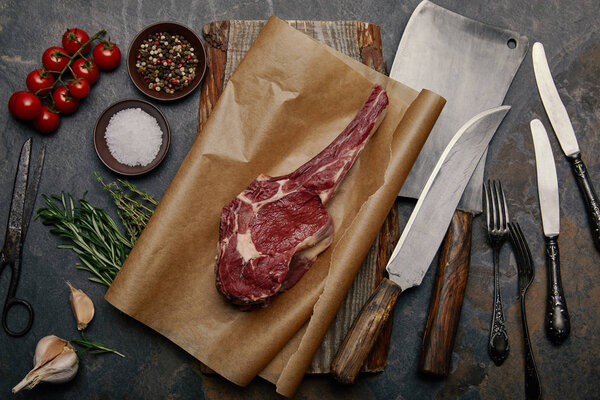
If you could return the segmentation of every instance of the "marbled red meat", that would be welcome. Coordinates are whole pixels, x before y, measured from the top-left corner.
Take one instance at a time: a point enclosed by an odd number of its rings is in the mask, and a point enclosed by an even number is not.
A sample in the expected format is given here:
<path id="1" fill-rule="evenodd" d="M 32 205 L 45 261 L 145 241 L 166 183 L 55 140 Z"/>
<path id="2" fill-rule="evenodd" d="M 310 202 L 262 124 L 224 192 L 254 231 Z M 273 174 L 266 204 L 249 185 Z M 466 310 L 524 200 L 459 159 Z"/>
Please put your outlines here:
<path id="1" fill-rule="evenodd" d="M 388 102 L 387 96 L 382 87 L 375 85 L 366 101 L 354 119 L 334 141 L 312 159 L 287 176 L 272 177 L 261 174 L 243 191 L 222 209 L 216 271 L 216 284 L 218 289 L 229 301 L 241 305 L 266 304 L 271 297 L 293 286 L 311 266 L 318 255 L 330 245 L 333 239 L 333 223 L 325 207 L 371 135 L 383 120 Z"/>

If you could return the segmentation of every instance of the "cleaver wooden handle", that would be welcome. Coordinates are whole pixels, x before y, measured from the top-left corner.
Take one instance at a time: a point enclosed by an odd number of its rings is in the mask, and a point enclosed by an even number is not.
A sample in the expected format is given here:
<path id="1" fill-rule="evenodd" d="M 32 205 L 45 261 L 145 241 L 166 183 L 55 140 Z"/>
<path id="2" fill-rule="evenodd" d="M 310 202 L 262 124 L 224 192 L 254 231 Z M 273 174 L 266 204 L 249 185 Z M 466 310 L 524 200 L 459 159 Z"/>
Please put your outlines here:
<path id="1" fill-rule="evenodd" d="M 367 357 L 387 320 L 399 294 L 402 292 L 401 288 L 389 279 L 384 278 L 362 309 L 359 315 L 355 320 L 348 334 L 338 350 L 336 355 L 331 365 L 331 372 L 335 379 L 342 383 L 347 384 L 353 383 Z"/>
<path id="2" fill-rule="evenodd" d="M 456 210 L 453 216 L 443 243 L 431 299 L 419 363 L 419 370 L 430 375 L 441 376 L 448 376 L 451 366 L 451 357 L 453 349 L 466 287 L 469 270 L 471 238 L 473 216 L 471 212 Z"/>

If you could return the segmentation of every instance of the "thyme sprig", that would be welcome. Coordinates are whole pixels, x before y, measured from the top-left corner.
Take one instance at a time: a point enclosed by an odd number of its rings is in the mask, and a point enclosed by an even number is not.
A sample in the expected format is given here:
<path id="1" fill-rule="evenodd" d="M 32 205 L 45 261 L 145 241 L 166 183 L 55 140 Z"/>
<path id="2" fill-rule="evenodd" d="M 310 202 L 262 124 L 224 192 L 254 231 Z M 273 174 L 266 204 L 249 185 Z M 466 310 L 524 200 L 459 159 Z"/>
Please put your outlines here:
<path id="1" fill-rule="evenodd" d="M 100 342 L 88 339 L 85 338 L 83 331 L 81 331 L 81 335 L 82 339 L 73 339 L 70 341 L 86 349 L 82 352 L 90 351 L 90 353 L 94 354 L 113 353 L 122 357 L 125 358 L 125 355 L 115 350 L 108 347 Z"/>
<path id="2" fill-rule="evenodd" d="M 117 211 L 132 241 L 135 242 L 145 227 L 153 213 L 158 203 L 151 195 L 126 180 L 118 179 L 118 182 L 104 183 L 101 176 L 95 171 L 95 177 L 109 193 L 114 202 L 117 207 Z"/>

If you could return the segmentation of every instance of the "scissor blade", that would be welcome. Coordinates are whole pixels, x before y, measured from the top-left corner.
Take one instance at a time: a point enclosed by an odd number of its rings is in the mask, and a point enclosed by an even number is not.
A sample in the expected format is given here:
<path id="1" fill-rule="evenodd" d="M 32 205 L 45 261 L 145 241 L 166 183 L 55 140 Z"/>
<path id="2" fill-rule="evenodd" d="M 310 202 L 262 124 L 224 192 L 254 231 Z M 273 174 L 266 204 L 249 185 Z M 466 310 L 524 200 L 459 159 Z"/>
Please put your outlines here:
<path id="1" fill-rule="evenodd" d="M 30 138 L 23 144 L 21 151 L 14 184 L 8 221 L 7 238 L 10 236 L 15 242 L 20 241 L 22 233 L 24 205 L 27 187 L 31 150 L 31 143 L 32 139 Z M 6 242 L 5 246 L 9 244 Z"/>
<path id="2" fill-rule="evenodd" d="M 21 241 L 23 242 L 25 238 L 34 208 L 44 162 L 45 154 L 45 145 L 44 145 L 38 157 L 37 163 L 29 180 L 29 183 L 27 189 L 23 215 Z"/>

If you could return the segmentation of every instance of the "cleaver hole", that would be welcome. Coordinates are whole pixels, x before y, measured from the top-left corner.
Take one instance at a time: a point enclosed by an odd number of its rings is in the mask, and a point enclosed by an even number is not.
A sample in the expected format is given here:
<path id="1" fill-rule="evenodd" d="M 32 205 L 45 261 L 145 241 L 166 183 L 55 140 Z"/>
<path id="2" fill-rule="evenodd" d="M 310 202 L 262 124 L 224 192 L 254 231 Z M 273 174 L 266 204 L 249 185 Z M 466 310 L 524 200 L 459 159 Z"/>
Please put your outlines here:
<path id="1" fill-rule="evenodd" d="M 510 38 L 507 42 L 507 46 L 511 49 L 515 49 L 517 45 L 517 41 L 513 38 Z"/>

